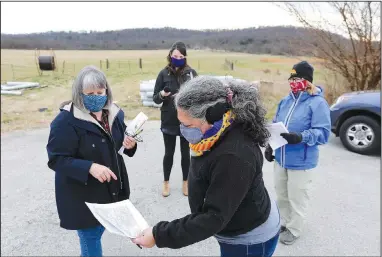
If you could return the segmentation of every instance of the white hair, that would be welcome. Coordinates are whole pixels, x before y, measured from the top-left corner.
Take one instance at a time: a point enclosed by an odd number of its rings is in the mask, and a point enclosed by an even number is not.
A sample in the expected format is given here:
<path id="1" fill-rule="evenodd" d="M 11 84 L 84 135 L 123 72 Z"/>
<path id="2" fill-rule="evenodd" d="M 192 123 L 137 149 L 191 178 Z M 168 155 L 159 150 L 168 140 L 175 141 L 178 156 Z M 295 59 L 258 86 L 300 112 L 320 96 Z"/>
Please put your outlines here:
<path id="1" fill-rule="evenodd" d="M 95 66 L 85 66 L 79 73 L 73 83 L 72 88 L 72 101 L 74 105 L 78 108 L 83 111 L 88 112 L 84 105 L 82 95 L 84 90 L 91 89 L 106 89 L 107 101 L 106 106 L 110 106 L 113 102 L 112 91 L 106 78 L 105 74 Z"/>

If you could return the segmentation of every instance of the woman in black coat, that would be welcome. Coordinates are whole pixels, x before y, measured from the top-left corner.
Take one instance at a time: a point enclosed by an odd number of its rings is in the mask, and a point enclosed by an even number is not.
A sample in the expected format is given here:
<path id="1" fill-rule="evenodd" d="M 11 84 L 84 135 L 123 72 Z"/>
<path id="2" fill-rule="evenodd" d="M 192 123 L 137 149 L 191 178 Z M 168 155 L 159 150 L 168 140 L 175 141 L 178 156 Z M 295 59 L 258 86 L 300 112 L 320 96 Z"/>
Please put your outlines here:
<path id="1" fill-rule="evenodd" d="M 219 243 L 222 257 L 241 257 L 272 256 L 277 246 L 280 227 L 280 216 L 276 202 L 271 198 L 264 184 L 263 175 L 263 157 L 260 147 L 264 147 L 269 135 L 266 126 L 265 111 L 259 98 L 258 90 L 247 83 L 227 79 L 225 83 L 215 78 L 207 77 L 198 77 L 186 83 L 179 92 L 175 99 L 179 119 L 181 123 L 180 129 L 183 136 L 189 141 L 192 154 L 190 171 L 188 179 L 189 183 L 189 194 L 188 198 L 191 211 L 189 215 L 170 221 L 160 221 L 153 227 L 147 229 L 137 238 L 132 241 L 144 247 L 173 248 L 182 248 L 214 236 Z"/>
<path id="2" fill-rule="evenodd" d="M 136 140 L 130 137 L 125 137 L 124 132 L 126 128 L 123 111 L 113 103 L 112 92 L 103 72 L 92 66 L 88 66 L 82 69 L 73 83 L 71 101 L 63 105 L 60 112 L 51 124 L 51 128 L 47 148 L 49 168 L 55 171 L 55 191 L 57 208 L 61 227 L 70 230 L 77 230 L 81 247 L 81 256 L 102 256 L 101 238 L 105 229 L 92 214 L 84 202 L 104 204 L 125 200 L 129 198 L 130 192 L 128 176 L 123 157 L 116 152 L 123 146 L 125 147 L 124 153 L 130 157 L 134 155 L 137 148 Z"/>
<path id="3" fill-rule="evenodd" d="M 183 181 L 182 190 L 184 195 L 188 196 L 188 185 L 187 181 L 190 162 L 190 154 L 189 143 L 181 136 L 179 128 L 180 123 L 177 117 L 177 112 L 174 103 L 174 98 L 183 83 L 191 79 L 197 75 L 196 71 L 189 66 L 186 58 L 187 54 L 185 44 L 181 42 L 175 42 L 172 46 L 167 57 L 168 64 L 158 75 L 155 86 L 153 99 L 156 104 L 164 103 L 161 108 L 161 130 L 163 134 L 165 149 L 165 153 L 163 161 L 164 182 L 162 195 L 165 197 L 169 196 L 170 192 L 169 182 L 171 170 L 173 165 L 173 160 L 176 144 L 176 137 L 180 135 L 181 162 L 183 177 Z"/>

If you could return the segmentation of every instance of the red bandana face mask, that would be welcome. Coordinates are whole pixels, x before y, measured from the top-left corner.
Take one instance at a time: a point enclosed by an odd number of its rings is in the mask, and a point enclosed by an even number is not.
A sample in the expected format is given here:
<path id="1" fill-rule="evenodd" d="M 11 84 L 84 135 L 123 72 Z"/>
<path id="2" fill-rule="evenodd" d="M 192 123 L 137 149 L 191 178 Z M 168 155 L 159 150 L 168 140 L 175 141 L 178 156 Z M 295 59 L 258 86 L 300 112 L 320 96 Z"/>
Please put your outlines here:
<path id="1" fill-rule="evenodd" d="M 289 82 L 290 86 L 292 92 L 295 93 L 301 92 L 306 90 L 307 86 L 307 81 L 304 79 L 294 79 L 296 80 L 292 80 Z"/>

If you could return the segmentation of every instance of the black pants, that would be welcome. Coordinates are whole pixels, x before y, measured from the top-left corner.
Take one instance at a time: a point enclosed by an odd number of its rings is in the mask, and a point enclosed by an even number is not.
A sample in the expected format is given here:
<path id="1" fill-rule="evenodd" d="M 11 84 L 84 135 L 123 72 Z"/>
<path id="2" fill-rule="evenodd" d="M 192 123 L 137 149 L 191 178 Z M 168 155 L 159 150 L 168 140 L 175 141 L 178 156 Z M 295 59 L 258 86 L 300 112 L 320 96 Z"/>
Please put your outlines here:
<path id="1" fill-rule="evenodd" d="M 164 181 L 169 181 L 172 168 L 173 164 L 173 160 L 176 144 L 176 140 L 177 136 L 170 135 L 163 133 L 165 149 L 165 155 L 163 161 Z M 190 164 L 190 152 L 189 143 L 185 138 L 181 137 L 180 138 L 181 160 L 181 164 L 183 176 L 183 181 L 187 181 L 188 175 Z"/>

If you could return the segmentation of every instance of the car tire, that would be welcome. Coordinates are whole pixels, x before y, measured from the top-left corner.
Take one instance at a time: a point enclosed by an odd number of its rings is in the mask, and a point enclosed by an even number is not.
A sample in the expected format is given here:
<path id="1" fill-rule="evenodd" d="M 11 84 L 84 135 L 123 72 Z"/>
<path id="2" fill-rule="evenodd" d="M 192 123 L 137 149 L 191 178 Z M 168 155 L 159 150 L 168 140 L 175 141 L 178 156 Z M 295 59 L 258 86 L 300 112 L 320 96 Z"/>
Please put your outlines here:
<path id="1" fill-rule="evenodd" d="M 349 118 L 344 121 L 340 128 L 339 135 L 342 142 L 345 147 L 350 151 L 361 154 L 366 155 L 377 153 L 380 149 L 381 145 L 381 127 L 379 123 L 374 119 L 368 116 L 358 115 L 360 116 L 354 116 Z M 348 130 L 354 131 L 356 124 L 363 124 L 362 131 L 372 130 L 372 136 L 369 137 L 370 141 L 369 145 L 362 145 L 362 142 L 358 144 L 358 147 L 355 140 L 354 142 L 354 137 L 348 136 Z"/>

